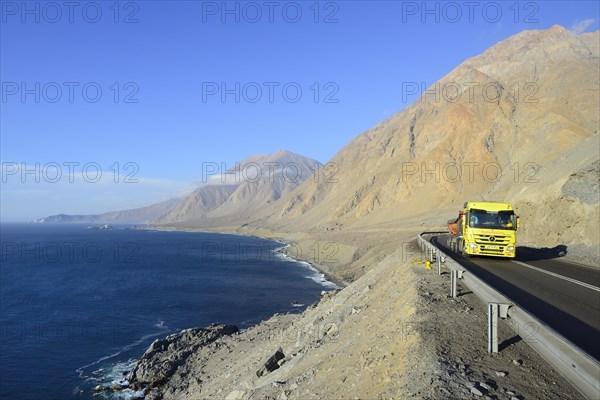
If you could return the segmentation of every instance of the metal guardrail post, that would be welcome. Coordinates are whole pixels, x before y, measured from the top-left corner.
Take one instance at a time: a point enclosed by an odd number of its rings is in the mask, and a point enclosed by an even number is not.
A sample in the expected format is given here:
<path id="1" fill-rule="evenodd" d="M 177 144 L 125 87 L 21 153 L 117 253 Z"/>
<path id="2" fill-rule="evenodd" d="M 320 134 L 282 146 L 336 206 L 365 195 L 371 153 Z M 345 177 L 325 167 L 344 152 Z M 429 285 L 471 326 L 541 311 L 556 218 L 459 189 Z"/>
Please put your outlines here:
<path id="1" fill-rule="evenodd" d="M 429 257 L 429 261 L 432 262 L 434 261 L 434 257 L 436 253 L 436 251 L 432 246 L 430 249 Z"/>
<path id="2" fill-rule="evenodd" d="M 493 353 L 498 353 L 498 333 L 497 329 L 498 317 L 502 319 L 508 318 L 508 311 L 511 305 L 510 304 L 494 303 L 488 303 L 488 352 Z"/>
<path id="3" fill-rule="evenodd" d="M 450 294 L 452 298 L 456 298 L 457 296 L 457 289 L 458 271 L 456 270 L 452 270 L 451 273 L 450 282 L 451 280 L 451 289 Z"/>
<path id="4" fill-rule="evenodd" d="M 437 274 L 440 275 L 441 275 L 441 267 L 442 259 L 443 257 L 438 254 L 437 259 Z"/>
<path id="5" fill-rule="evenodd" d="M 488 353 L 498 353 L 498 332 L 497 328 L 498 320 L 499 308 L 499 304 L 495 303 L 489 303 L 488 306 Z"/>

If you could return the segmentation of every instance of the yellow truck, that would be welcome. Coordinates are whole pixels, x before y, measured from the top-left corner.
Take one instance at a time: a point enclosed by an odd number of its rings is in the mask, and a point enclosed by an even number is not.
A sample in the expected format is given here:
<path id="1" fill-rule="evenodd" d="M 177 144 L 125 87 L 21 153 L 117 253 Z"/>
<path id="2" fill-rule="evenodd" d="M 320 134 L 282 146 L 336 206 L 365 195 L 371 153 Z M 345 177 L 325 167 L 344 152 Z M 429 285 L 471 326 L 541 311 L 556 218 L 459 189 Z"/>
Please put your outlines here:
<path id="1" fill-rule="evenodd" d="M 448 229 L 451 235 L 449 243 L 452 250 L 466 256 L 476 255 L 514 258 L 516 254 L 516 231 L 519 225 L 519 217 L 515 215 L 511 204 L 499 202 L 466 202 L 457 219 L 448 221 Z"/>

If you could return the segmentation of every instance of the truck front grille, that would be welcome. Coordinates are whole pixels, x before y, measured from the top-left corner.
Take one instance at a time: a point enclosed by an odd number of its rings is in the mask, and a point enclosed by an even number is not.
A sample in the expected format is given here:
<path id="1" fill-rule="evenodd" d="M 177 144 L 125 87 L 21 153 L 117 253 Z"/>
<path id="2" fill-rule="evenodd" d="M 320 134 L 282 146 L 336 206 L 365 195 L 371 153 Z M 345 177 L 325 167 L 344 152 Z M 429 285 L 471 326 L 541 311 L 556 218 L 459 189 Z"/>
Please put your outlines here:
<path id="1" fill-rule="evenodd" d="M 483 245 L 487 247 L 487 245 L 498 246 L 506 246 L 509 242 L 509 237 L 502 235 L 495 235 L 479 234 L 474 235 L 475 242 L 479 245 Z"/>
<path id="2" fill-rule="evenodd" d="M 501 255 L 504 253 L 506 246 L 509 244 L 510 238 L 504 235 L 475 234 L 475 241 L 479 248 L 480 254 L 495 255 Z"/>

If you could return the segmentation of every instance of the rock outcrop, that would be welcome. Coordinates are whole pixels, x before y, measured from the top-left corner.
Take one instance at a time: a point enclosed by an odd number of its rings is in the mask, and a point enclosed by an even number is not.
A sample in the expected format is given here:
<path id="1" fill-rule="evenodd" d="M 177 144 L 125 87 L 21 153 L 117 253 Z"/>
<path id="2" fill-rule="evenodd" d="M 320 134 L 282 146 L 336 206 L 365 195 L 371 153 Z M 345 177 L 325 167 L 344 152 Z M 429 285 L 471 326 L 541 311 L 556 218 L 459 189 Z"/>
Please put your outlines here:
<path id="1" fill-rule="evenodd" d="M 197 328 L 187 329 L 175 334 L 169 336 L 162 340 L 155 340 L 140 359 L 130 375 L 129 382 L 131 387 L 136 390 L 157 388 L 169 380 L 180 366 L 186 363 L 187 359 L 200 348 L 209 345 L 219 338 L 236 333 L 239 329 L 235 326 L 220 324 L 213 324 L 206 328 Z"/>

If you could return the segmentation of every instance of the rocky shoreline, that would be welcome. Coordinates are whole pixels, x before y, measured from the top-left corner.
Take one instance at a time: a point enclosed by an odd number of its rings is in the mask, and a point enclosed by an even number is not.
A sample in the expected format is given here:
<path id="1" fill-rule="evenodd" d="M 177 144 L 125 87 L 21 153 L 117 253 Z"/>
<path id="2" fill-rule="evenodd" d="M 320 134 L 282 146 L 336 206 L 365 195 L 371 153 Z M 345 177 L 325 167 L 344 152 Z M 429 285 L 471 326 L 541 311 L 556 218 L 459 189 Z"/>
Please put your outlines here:
<path id="1" fill-rule="evenodd" d="M 177 369 L 185 364 L 191 355 L 206 350 L 209 346 L 225 336 L 229 336 L 239 332 L 238 326 L 214 323 L 204 328 L 190 328 L 170 335 L 163 339 L 156 339 L 139 359 L 134 367 L 120 383 L 107 386 L 97 385 L 94 392 L 133 390 L 131 397 L 135 399 L 161 399 L 160 390 L 167 384 Z"/>
<path id="2" fill-rule="evenodd" d="M 148 399 L 160 399 L 159 391 L 156 390 L 168 382 L 178 368 L 184 365 L 191 355 L 200 351 L 224 336 L 231 335 L 239 331 L 238 327 L 231 325 L 213 324 L 205 328 L 197 328 L 187 329 L 175 334 L 170 335 L 161 340 L 155 340 L 148 349 L 141 357 L 135 367 L 131 372 L 128 379 L 131 388 L 135 390 L 142 390 Z"/>

